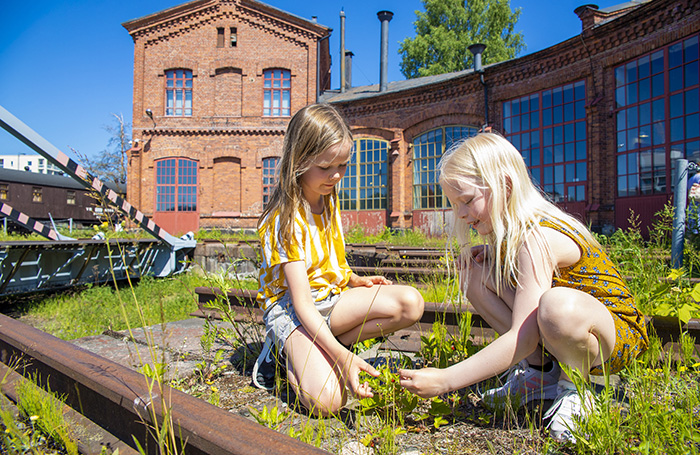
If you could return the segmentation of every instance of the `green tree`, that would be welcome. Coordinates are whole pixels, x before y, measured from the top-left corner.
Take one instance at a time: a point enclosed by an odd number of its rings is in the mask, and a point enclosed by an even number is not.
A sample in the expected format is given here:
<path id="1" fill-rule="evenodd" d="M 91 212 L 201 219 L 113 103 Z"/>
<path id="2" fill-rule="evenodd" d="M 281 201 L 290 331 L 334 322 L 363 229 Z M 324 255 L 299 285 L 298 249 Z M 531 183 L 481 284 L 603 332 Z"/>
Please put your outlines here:
<path id="1" fill-rule="evenodd" d="M 406 78 L 412 78 L 440 74 L 462 70 L 472 67 L 473 57 L 468 49 L 471 44 L 482 43 L 487 46 L 482 58 L 483 64 L 494 63 L 513 58 L 525 48 L 523 33 L 513 33 L 521 12 L 520 7 L 512 12 L 509 0 L 422 0 L 426 12 L 416 11 L 417 18 L 414 24 L 416 36 L 402 40 L 399 52 L 402 56 L 401 71 Z"/>

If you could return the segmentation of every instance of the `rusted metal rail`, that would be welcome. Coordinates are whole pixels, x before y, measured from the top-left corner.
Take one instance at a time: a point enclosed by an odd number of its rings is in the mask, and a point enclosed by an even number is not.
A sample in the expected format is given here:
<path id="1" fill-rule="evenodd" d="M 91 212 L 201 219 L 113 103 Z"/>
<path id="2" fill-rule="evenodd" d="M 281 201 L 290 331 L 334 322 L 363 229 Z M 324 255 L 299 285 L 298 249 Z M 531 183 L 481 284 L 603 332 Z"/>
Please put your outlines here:
<path id="1" fill-rule="evenodd" d="M 471 313 L 473 327 L 472 332 L 476 342 L 489 341 L 495 337 L 495 332 L 471 305 L 455 305 L 442 303 L 426 302 L 423 315 L 419 323 L 410 328 L 399 331 L 389 337 L 384 343 L 386 349 L 408 352 L 420 352 L 420 334 L 430 331 L 433 323 L 437 321 L 443 322 L 447 327 L 448 331 L 454 332 L 457 328 L 459 314 L 466 312 Z M 664 346 L 674 343 L 678 339 L 681 332 L 685 332 L 696 339 L 696 346 L 700 353 L 700 319 L 692 319 L 686 324 L 681 324 L 677 318 L 656 316 L 647 318 L 647 325 L 661 340 Z M 227 292 L 226 297 L 231 304 L 231 308 L 241 320 L 252 320 L 262 323 L 262 311 L 258 307 L 255 301 L 257 291 L 238 289 L 232 289 Z M 193 315 L 217 317 L 218 311 L 212 303 L 215 299 L 224 297 L 223 291 L 215 288 L 197 287 L 194 292 L 198 295 L 199 310 Z"/>
<path id="2" fill-rule="evenodd" d="M 41 387 L 65 397 L 65 403 L 111 435 L 110 449 L 120 448 L 120 453 L 133 453 L 135 437 L 150 454 L 157 454 L 157 445 L 149 429 L 169 418 L 175 428 L 174 435 L 186 454 L 201 455 L 228 454 L 252 455 L 269 454 L 328 454 L 326 452 L 269 429 L 165 385 L 157 386 L 144 375 L 0 314 L 0 360 L 7 365 L 15 365 L 14 369 L 23 376 L 37 378 Z"/>

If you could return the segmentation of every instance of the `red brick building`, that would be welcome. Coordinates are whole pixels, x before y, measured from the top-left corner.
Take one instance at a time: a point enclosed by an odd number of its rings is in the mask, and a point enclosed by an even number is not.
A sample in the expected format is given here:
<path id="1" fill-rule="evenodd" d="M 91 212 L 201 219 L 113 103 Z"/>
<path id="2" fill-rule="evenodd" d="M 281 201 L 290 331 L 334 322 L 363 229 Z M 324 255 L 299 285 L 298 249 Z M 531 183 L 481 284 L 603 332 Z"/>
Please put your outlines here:
<path id="1" fill-rule="evenodd" d="M 564 208 L 579 215 L 599 231 L 625 226 L 632 208 L 645 226 L 672 196 L 672 172 L 675 158 L 700 159 L 699 45 L 700 0 L 636 0 L 601 10 L 591 4 L 575 9 L 582 22 L 582 30 L 571 30 L 573 38 L 524 57 L 485 66 L 481 74 L 472 70 L 385 84 L 349 88 L 343 93 L 326 90 L 320 99 L 342 109 L 354 131 L 357 151 L 340 188 L 345 226 L 360 223 L 371 230 L 412 227 L 439 233 L 446 224 L 446 203 L 433 172 L 444 150 L 460 138 L 473 134 L 486 123 L 504 134 L 522 151 L 534 180 Z M 316 87 L 328 88 L 328 78 L 317 84 L 315 51 L 321 42 L 321 75 L 328 76 L 327 29 L 250 0 L 200 0 L 124 24 L 135 39 L 134 135 L 142 141 L 130 156 L 129 200 L 159 222 L 174 214 L 162 212 L 156 202 L 174 191 L 157 179 L 159 161 L 175 158 L 191 162 L 198 175 L 196 211 L 200 226 L 253 227 L 262 207 L 264 174 L 271 172 L 266 159 L 278 155 L 288 117 L 270 118 L 265 112 L 264 79 L 269 69 L 286 68 L 292 75 L 290 114 L 316 99 Z M 168 76 L 171 69 L 190 69 L 193 87 L 192 114 L 178 114 L 176 109 L 187 109 L 186 97 L 180 105 L 167 86 L 187 77 Z M 253 48 L 254 55 L 245 53 L 244 37 L 271 44 Z M 239 42 L 230 54 L 230 34 L 235 29 Z M 216 46 L 217 30 L 223 30 L 223 48 Z M 151 108 L 157 127 L 143 112 Z"/>
<path id="2" fill-rule="evenodd" d="M 475 133 L 485 122 L 483 75 L 488 103 L 488 125 L 507 136 L 522 153 L 535 181 L 568 211 L 578 214 L 597 230 L 626 226 L 632 208 L 645 226 L 672 196 L 672 163 L 676 158 L 700 159 L 700 112 L 698 76 L 698 31 L 700 27 L 700 0 L 640 0 L 600 10 L 592 4 L 575 9 L 582 22 L 582 29 L 571 39 L 524 57 L 486 66 L 482 75 L 470 70 L 438 76 L 389 83 L 382 93 L 377 86 L 357 87 L 340 94 L 327 93 L 323 99 L 342 109 L 354 129 L 355 137 L 381 141 L 386 158 L 386 201 L 387 210 L 363 211 L 359 205 L 345 213 L 346 220 L 359 219 L 371 224 L 373 218 L 385 217 L 388 227 L 418 227 L 431 233 L 443 230 L 446 202 L 435 180 L 434 168 L 443 152 L 458 138 Z M 368 178 L 358 166 L 356 177 L 346 177 L 346 188 L 366 187 Z M 346 200 L 363 196 L 345 193 Z M 365 188 L 365 196 L 377 191 Z"/>
<path id="3" fill-rule="evenodd" d="M 128 200 L 168 231 L 178 233 L 210 227 L 254 227 L 261 211 L 282 146 L 283 135 L 290 117 L 299 109 L 316 101 L 319 93 L 330 86 L 329 28 L 253 0 L 195 0 L 182 5 L 124 23 L 135 43 L 133 133 L 135 145 L 129 154 Z"/>

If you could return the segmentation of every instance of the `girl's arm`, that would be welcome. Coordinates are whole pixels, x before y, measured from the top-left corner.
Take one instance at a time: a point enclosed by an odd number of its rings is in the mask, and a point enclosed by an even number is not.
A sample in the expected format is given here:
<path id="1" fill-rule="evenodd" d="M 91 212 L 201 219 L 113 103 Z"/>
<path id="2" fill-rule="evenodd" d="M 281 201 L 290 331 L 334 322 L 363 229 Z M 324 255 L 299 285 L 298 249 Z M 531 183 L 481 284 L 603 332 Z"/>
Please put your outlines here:
<path id="1" fill-rule="evenodd" d="M 373 367 L 344 347 L 335 337 L 316 307 L 312 297 L 305 264 L 301 261 L 287 262 L 282 266 L 295 312 L 307 333 L 312 337 L 315 343 L 335 361 L 347 384 L 354 393 L 362 398 L 373 396 L 371 389 L 366 382 L 361 384 L 359 378 L 360 371 L 364 371 L 375 377 L 380 374 Z"/>
<path id="2" fill-rule="evenodd" d="M 486 347 L 473 356 L 445 369 L 428 368 L 421 370 L 399 370 L 402 385 L 412 392 L 423 397 L 430 397 L 467 387 L 501 373 L 535 351 L 540 339 L 539 328 L 537 322 L 537 310 L 542 293 L 551 288 L 554 265 L 548 261 L 532 235 L 527 244 L 522 247 L 518 258 L 520 266 L 519 285 L 516 290 L 512 310 L 511 328 L 497 338 Z M 578 252 L 578 247 L 571 239 L 550 229 L 543 229 L 545 238 L 550 244 L 558 262 L 559 254 L 568 254 L 572 245 Z M 494 304 L 504 304 L 496 294 L 489 294 L 489 298 L 494 298 Z M 552 233 L 565 238 L 552 237 Z M 571 244 L 559 245 L 563 241 Z"/>

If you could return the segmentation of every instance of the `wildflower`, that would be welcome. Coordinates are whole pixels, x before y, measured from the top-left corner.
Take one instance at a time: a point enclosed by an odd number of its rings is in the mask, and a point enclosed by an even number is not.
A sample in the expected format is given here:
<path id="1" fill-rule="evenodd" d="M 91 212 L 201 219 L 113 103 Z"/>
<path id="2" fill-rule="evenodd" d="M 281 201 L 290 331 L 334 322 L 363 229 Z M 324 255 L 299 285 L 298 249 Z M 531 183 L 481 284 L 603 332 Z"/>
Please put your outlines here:
<path id="1" fill-rule="evenodd" d="M 213 393 L 216 393 L 220 390 L 215 386 L 211 386 L 211 388 L 210 388 Z"/>
<path id="2" fill-rule="evenodd" d="M 34 415 L 30 416 L 30 421 L 34 422 L 35 421 L 39 419 L 39 416 L 37 415 Z"/>
<path id="3" fill-rule="evenodd" d="M 696 369 L 700 368 L 700 362 L 698 362 L 694 364 L 691 366 Z"/>
<path id="4" fill-rule="evenodd" d="M 687 367 L 683 365 L 678 368 L 678 372 L 685 372 L 687 369 Z"/>

